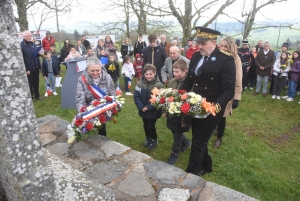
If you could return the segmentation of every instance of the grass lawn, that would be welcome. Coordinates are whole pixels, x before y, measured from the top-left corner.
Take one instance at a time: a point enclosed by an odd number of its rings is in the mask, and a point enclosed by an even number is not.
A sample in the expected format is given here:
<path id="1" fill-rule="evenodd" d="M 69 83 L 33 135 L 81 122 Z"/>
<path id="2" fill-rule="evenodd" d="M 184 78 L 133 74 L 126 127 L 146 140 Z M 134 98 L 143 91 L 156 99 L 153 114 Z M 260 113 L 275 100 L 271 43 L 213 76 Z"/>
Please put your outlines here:
<path id="1" fill-rule="evenodd" d="M 272 201 L 279 200 L 285 201 L 300 200 L 300 106 L 298 103 L 300 100 L 300 96 L 296 95 L 294 102 L 288 102 L 284 100 L 273 100 L 269 94 L 265 99 L 260 96 L 252 96 L 253 92 L 247 89 L 242 96 L 242 100 L 239 107 L 234 111 L 234 115 L 227 118 L 227 124 L 222 146 L 217 149 L 211 148 L 216 136 L 213 136 L 209 142 L 209 152 L 213 159 L 213 172 L 202 177 L 206 180 L 217 183 L 241 192 L 260 200 L 268 200 Z M 157 129 L 159 140 L 158 147 L 153 151 L 149 151 L 141 145 L 145 139 L 142 124 L 142 120 L 139 116 L 132 96 L 126 96 L 126 102 L 117 118 L 118 123 L 115 125 L 110 121 L 107 126 L 108 134 L 108 138 L 114 140 L 153 157 L 155 159 L 163 161 L 167 160 L 170 153 L 172 142 L 172 134 L 166 127 L 166 119 L 163 117 L 157 121 Z M 34 106 L 37 118 L 50 114 L 55 115 L 70 122 L 76 113 L 76 109 L 62 109 L 60 101 L 60 92 L 61 88 L 57 88 L 58 96 L 51 96 L 43 99 L 43 101 L 34 101 Z M 181 154 L 176 166 L 184 170 L 188 163 L 190 148 L 182 154 Z M 43 96 L 45 92 L 44 85 L 44 81 L 40 75 L 40 92 Z M 191 132 L 187 132 L 187 137 L 191 140 Z M 123 78 L 119 80 L 123 89 Z M 62 67 L 62 76 L 65 72 L 65 67 Z M 132 83 L 132 93 L 134 89 L 135 83 Z M 284 89 L 281 95 L 285 95 Z"/>

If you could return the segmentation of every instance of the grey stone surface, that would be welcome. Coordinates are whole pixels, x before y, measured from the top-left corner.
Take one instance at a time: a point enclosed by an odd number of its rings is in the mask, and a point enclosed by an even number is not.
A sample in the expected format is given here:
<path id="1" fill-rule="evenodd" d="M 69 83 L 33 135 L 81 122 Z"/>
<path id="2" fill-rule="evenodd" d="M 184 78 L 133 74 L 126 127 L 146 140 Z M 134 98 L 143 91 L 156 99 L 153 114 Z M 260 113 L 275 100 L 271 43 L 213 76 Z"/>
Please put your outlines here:
<path id="1" fill-rule="evenodd" d="M 87 140 L 96 146 L 102 146 L 103 143 L 109 141 L 108 139 L 103 136 L 97 135 L 87 138 Z"/>
<path id="2" fill-rule="evenodd" d="M 149 196 L 154 194 L 155 192 L 152 186 L 143 174 L 137 172 L 133 172 L 128 175 L 127 175 L 125 179 L 120 182 L 118 186 L 118 190 L 133 197 L 136 196 Z"/>
<path id="3" fill-rule="evenodd" d="M 51 133 L 45 133 L 47 134 L 42 134 L 40 135 L 42 144 L 43 146 L 55 140 L 56 140 L 57 137 L 53 134 Z"/>
<path id="4" fill-rule="evenodd" d="M 195 188 L 197 186 L 201 187 L 202 189 L 205 185 L 206 181 L 200 177 L 193 174 L 188 174 L 179 184 L 179 185 L 186 186 L 190 188 Z"/>
<path id="5" fill-rule="evenodd" d="M 54 144 L 50 146 L 46 147 L 46 149 L 48 149 L 52 154 L 59 155 L 63 155 L 67 153 L 68 151 L 68 149 L 70 145 L 67 143 L 58 143 Z"/>
<path id="6" fill-rule="evenodd" d="M 54 127 L 53 133 L 56 135 L 60 135 L 64 134 L 67 129 L 67 125 L 71 124 L 69 122 L 65 120 L 59 119 L 59 122 L 58 120 L 55 129 Z"/>
<path id="7" fill-rule="evenodd" d="M 88 144 L 82 141 L 81 141 L 77 143 L 72 146 L 72 149 L 73 151 L 85 149 L 89 147 Z"/>
<path id="8" fill-rule="evenodd" d="M 105 158 L 103 154 L 100 151 L 96 150 L 89 149 L 85 149 L 83 150 L 79 150 L 75 151 L 75 154 L 80 157 L 90 160 L 91 159 L 103 159 Z"/>
<path id="9" fill-rule="evenodd" d="M 123 156 L 124 161 L 128 162 L 130 164 L 134 164 L 144 162 L 151 159 L 151 157 L 147 155 L 137 151 L 133 150 Z"/>
<path id="10" fill-rule="evenodd" d="M 210 201 L 258 201 L 257 199 L 253 198 L 241 193 L 223 186 L 210 182 L 207 181 L 206 184 L 205 188 L 201 191 L 198 201 L 203 201 L 201 200 Z"/>
<path id="11" fill-rule="evenodd" d="M 190 193 L 189 190 L 185 189 L 177 189 L 179 188 L 172 189 L 168 188 L 164 188 L 159 194 L 158 201 L 188 201 L 190 197 Z"/>
<path id="12" fill-rule="evenodd" d="M 57 192 L 53 175 L 45 158 L 42 145 L 38 131 L 36 118 L 27 78 L 16 27 L 14 13 L 11 2 L 6 0 L 1 0 L 0 3 L 0 101 L 1 105 L 0 110 L 0 151 L 1 155 L 0 160 L 0 174 L 1 182 L 8 200 L 14 201 L 25 200 L 35 201 L 46 200 L 57 200 Z"/>
<path id="13" fill-rule="evenodd" d="M 101 149 L 106 154 L 106 158 L 109 158 L 114 155 L 119 155 L 131 149 L 131 148 L 114 141 L 109 141 L 105 142 L 102 146 Z"/>
<path id="14" fill-rule="evenodd" d="M 95 179 L 100 182 L 98 183 L 105 184 L 109 183 L 112 181 L 116 179 L 124 173 L 129 167 L 129 165 L 125 163 L 114 160 L 110 161 L 97 163 L 83 171 L 91 178 Z"/>
<path id="15" fill-rule="evenodd" d="M 46 157 L 54 174 L 56 187 L 58 191 L 58 199 L 52 199 L 55 200 L 64 201 L 87 200 L 115 200 L 115 196 L 113 191 L 102 185 L 98 183 L 92 182 L 94 181 L 88 179 L 85 174 L 77 170 L 72 168 L 69 164 L 63 163 L 57 156 L 53 155 L 46 151 Z"/>
<path id="16" fill-rule="evenodd" d="M 37 120 L 38 126 L 39 127 L 41 127 L 54 121 L 58 120 L 58 117 L 53 115 L 46 115 L 48 116 L 41 117 Z"/>
<path id="17" fill-rule="evenodd" d="M 179 179 L 184 177 L 186 173 L 183 170 L 173 166 L 171 166 L 164 162 L 154 160 L 144 164 L 144 167 L 148 176 L 151 178 L 157 179 L 159 181 L 166 184 L 176 184 Z"/>

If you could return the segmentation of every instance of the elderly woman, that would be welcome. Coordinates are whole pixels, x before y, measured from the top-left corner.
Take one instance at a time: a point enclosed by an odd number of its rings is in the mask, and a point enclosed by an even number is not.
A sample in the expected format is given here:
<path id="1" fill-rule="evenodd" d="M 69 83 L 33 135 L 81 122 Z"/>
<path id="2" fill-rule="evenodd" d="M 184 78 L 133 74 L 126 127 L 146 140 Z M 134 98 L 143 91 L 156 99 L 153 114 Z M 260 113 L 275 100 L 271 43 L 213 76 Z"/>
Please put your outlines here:
<path id="1" fill-rule="evenodd" d="M 106 51 L 105 43 L 103 39 L 99 39 L 98 41 L 98 45 L 96 47 L 94 51 L 97 55 L 98 58 L 100 58 L 100 54 L 101 50 L 105 50 Z"/>
<path id="2" fill-rule="evenodd" d="M 124 57 L 128 55 L 129 56 L 131 57 L 133 54 L 133 45 L 132 47 L 131 42 L 129 38 L 125 38 L 124 41 L 123 45 L 121 47 L 121 53 L 123 60 L 124 58 Z"/>
<path id="3" fill-rule="evenodd" d="M 90 90 L 90 85 L 98 87 L 99 89 L 107 95 L 111 96 L 115 95 L 115 91 L 112 79 L 110 75 L 104 70 L 102 70 L 102 65 L 98 58 L 88 58 L 87 63 L 87 68 L 83 73 L 81 77 L 79 77 L 76 92 L 76 105 L 78 112 L 84 106 L 88 104 L 96 98 Z M 105 136 L 106 136 L 106 126 L 105 123 L 103 128 L 99 130 L 99 134 Z"/>
<path id="4" fill-rule="evenodd" d="M 241 99 L 242 87 L 242 67 L 241 60 L 239 56 L 237 51 L 237 47 L 233 38 L 229 37 L 226 37 L 221 40 L 220 46 L 220 50 L 225 52 L 229 55 L 231 56 L 232 55 L 234 59 L 236 67 L 236 76 L 235 91 L 234 98 L 230 101 L 228 103 L 225 110 L 223 117 L 220 122 L 219 122 L 217 131 L 218 131 L 217 135 L 217 139 L 212 147 L 217 148 L 222 145 L 221 144 L 222 142 L 222 138 L 224 134 L 226 123 L 226 118 L 232 111 L 232 109 L 234 109 L 238 107 L 238 103 Z"/>
<path id="5" fill-rule="evenodd" d="M 84 45 L 82 45 L 82 43 L 81 39 L 78 39 L 77 42 L 77 44 L 75 48 L 77 49 L 75 50 L 81 54 L 81 56 L 83 56 L 87 54 L 87 51 Z"/>

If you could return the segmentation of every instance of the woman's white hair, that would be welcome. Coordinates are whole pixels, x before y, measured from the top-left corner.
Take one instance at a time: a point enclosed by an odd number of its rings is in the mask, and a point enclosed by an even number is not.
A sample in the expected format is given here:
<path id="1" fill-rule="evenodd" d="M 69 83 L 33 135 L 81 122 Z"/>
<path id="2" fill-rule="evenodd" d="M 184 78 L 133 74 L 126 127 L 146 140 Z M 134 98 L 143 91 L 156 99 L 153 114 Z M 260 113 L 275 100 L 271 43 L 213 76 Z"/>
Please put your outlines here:
<path id="1" fill-rule="evenodd" d="M 96 58 L 90 57 L 92 58 L 88 58 L 87 61 L 87 68 L 91 65 L 100 65 L 101 68 L 102 64 L 98 58 Z"/>

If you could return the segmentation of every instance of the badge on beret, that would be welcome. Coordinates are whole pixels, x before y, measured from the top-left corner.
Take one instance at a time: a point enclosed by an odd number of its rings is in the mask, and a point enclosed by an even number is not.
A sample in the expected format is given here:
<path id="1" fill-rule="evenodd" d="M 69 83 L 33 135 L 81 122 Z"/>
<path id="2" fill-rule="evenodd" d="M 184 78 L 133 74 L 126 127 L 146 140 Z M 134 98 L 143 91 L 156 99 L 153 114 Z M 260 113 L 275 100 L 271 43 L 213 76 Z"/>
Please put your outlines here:
<path id="1" fill-rule="evenodd" d="M 212 57 L 211 60 L 214 61 L 216 60 L 216 57 Z"/>

